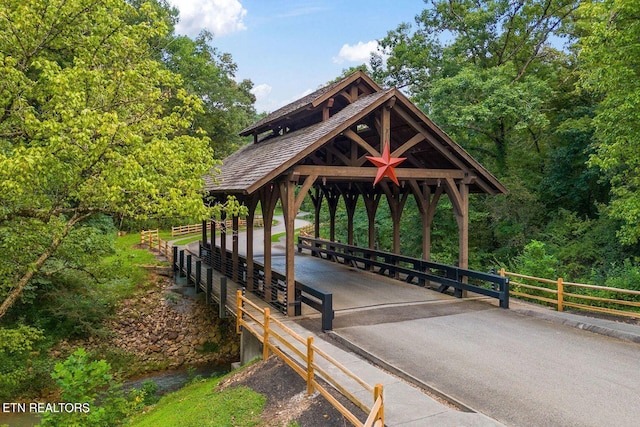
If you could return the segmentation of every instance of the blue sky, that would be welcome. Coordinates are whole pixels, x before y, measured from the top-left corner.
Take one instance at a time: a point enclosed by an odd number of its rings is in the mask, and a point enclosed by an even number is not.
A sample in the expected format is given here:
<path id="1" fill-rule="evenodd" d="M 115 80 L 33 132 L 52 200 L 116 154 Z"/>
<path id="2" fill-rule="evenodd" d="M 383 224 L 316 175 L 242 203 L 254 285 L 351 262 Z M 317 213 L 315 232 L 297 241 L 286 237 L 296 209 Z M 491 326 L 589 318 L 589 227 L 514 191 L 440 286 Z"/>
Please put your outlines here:
<path id="1" fill-rule="evenodd" d="M 178 33 L 195 36 L 204 28 L 214 33 L 213 45 L 221 51 L 230 53 L 238 68 L 237 79 L 251 79 L 257 99 L 256 108 L 258 112 L 274 110 L 316 89 L 341 74 L 343 69 L 368 62 L 368 52 L 375 47 L 375 42 L 403 22 L 413 23 L 414 17 L 425 8 L 424 0 L 200 0 L 168 0 L 180 10 L 181 20 L 177 28 Z"/>

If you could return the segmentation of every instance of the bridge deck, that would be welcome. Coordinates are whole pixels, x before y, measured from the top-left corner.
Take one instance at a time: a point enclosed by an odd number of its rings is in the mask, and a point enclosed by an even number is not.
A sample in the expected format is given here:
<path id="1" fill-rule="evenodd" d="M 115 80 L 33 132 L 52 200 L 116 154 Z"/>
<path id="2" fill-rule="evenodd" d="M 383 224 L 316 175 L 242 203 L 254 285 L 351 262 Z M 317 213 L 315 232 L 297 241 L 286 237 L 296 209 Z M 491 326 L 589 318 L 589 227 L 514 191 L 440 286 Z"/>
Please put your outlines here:
<path id="1" fill-rule="evenodd" d="M 452 300 L 457 300 L 454 297 L 431 290 L 345 265 L 329 261 L 303 253 L 295 255 L 295 279 L 311 287 L 322 289 L 333 294 L 333 307 L 336 312 L 388 305 L 399 305 Z M 285 257 L 272 257 L 272 268 L 277 271 L 285 271 Z"/>

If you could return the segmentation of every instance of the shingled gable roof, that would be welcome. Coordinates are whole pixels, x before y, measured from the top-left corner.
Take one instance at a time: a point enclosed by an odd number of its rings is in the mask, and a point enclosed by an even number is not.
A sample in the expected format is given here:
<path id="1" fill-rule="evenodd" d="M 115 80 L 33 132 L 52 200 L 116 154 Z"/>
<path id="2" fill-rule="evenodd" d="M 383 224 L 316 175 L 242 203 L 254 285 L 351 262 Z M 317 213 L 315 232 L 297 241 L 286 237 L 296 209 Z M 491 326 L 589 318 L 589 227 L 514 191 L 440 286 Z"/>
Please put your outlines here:
<path id="1" fill-rule="evenodd" d="M 215 185 L 211 176 L 205 176 L 205 190 L 211 192 L 245 193 L 250 194 L 272 179 L 285 171 L 314 150 L 368 114 L 379 105 L 393 96 L 395 89 L 389 89 L 362 97 L 325 121 L 317 123 L 308 127 L 257 143 L 247 145 L 225 159 L 216 178 L 219 183 Z"/>
<path id="2" fill-rule="evenodd" d="M 251 194 L 284 173 L 297 164 L 302 164 L 307 156 L 318 150 L 352 126 L 361 123 L 364 118 L 393 98 L 396 105 L 405 111 L 404 120 L 414 132 L 417 131 L 429 136 L 415 147 L 421 146 L 431 152 L 426 158 L 430 161 L 436 156 L 447 165 L 423 166 L 428 169 L 452 167 L 467 170 L 477 177 L 476 183 L 471 186 L 470 191 L 494 194 L 507 193 L 506 188 L 478 162 L 436 125 L 404 95 L 395 88 L 383 90 L 363 73 L 359 72 L 319 90 L 273 113 L 243 132 L 247 134 L 263 132 L 271 128 L 272 123 L 284 120 L 288 117 L 294 119 L 310 109 L 321 106 L 323 102 L 337 95 L 351 84 L 364 82 L 374 93 L 362 96 L 353 102 L 346 105 L 326 120 L 317 122 L 302 128 L 280 134 L 276 132 L 242 148 L 224 160 L 218 175 L 214 173 L 217 183 L 212 176 L 205 176 L 205 190 L 212 194 Z M 369 164 L 362 167 L 373 167 Z"/>
<path id="3" fill-rule="evenodd" d="M 303 97 L 269 114 L 265 117 L 240 132 L 240 136 L 247 136 L 253 134 L 258 134 L 270 129 L 270 125 L 282 119 L 313 107 L 316 107 L 325 101 L 339 93 L 350 85 L 357 83 L 365 85 L 373 92 L 377 92 L 383 89 L 362 71 L 357 71 L 342 79 L 329 85 L 323 87 L 310 94 Z"/>

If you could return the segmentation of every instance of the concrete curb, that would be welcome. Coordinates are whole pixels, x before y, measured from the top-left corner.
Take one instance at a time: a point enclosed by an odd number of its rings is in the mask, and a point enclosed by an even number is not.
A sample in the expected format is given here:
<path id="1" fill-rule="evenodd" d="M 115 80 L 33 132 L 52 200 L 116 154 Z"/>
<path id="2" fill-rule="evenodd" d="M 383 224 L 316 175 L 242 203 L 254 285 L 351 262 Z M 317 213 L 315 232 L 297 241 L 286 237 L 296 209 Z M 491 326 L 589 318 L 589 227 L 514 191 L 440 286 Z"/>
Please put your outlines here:
<path id="1" fill-rule="evenodd" d="M 579 329 L 626 341 L 640 344 L 640 325 L 635 325 L 620 323 L 613 321 L 591 318 L 579 315 L 567 313 L 550 312 L 532 309 L 520 308 L 510 308 L 514 312 L 528 316 L 537 318 Z"/>

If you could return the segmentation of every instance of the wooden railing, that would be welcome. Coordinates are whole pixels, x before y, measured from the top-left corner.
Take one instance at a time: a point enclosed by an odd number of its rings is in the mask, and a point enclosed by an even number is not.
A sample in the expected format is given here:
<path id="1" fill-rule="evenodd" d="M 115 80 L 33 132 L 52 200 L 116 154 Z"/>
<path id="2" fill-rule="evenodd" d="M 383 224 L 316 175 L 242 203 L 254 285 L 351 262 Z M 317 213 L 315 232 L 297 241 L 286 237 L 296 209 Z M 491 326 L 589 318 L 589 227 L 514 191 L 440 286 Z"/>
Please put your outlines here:
<path id="1" fill-rule="evenodd" d="M 564 311 L 565 307 L 635 318 L 640 318 L 640 291 L 569 282 L 565 282 L 561 277 L 554 280 L 535 277 L 509 272 L 504 269 L 500 270 L 500 276 L 509 277 L 511 286 L 510 295 L 556 306 L 558 311 Z M 616 298 L 611 298 L 607 296 L 616 296 Z M 520 280 L 514 281 L 513 278 Z"/>
<path id="2" fill-rule="evenodd" d="M 202 232 L 202 223 L 194 224 L 184 225 L 172 227 L 172 237 L 189 234 L 194 234 Z M 260 216 L 256 216 L 254 219 L 254 227 L 263 227 L 263 218 Z M 231 229 L 232 225 L 232 219 L 227 219 L 224 224 L 227 229 Z M 246 227 L 246 219 L 239 219 L 239 227 Z M 216 221 L 216 229 L 222 229 L 222 221 Z M 211 223 L 209 220 L 206 225 L 210 230 Z"/>
<path id="3" fill-rule="evenodd" d="M 311 394 L 316 390 L 324 397 L 350 422 L 355 426 L 364 427 L 384 427 L 384 413 L 383 388 L 381 384 L 371 386 L 344 367 L 332 357 L 314 345 L 312 335 L 305 339 L 292 330 L 277 319 L 271 316 L 269 308 L 261 308 L 243 296 L 242 291 L 237 290 L 237 318 L 236 329 L 238 334 L 244 328 L 255 336 L 263 345 L 263 360 L 267 359 L 271 352 L 279 357 L 307 382 L 307 395 Z M 337 368 L 344 376 L 354 381 L 367 391 L 372 394 L 374 403 L 370 408 L 359 400 L 354 394 L 349 391 L 333 376 L 329 374 L 327 368 L 322 366 L 317 359 L 322 359 L 324 365 Z M 369 414 L 367 420 L 362 422 L 327 390 L 318 380 L 316 374 L 335 388 L 364 412 Z M 290 352 L 281 350 L 280 346 L 286 347 Z"/>
<path id="4" fill-rule="evenodd" d="M 172 248 L 169 243 L 169 242 L 159 237 L 159 232 L 156 228 L 156 230 L 143 230 L 139 233 L 141 238 L 140 243 L 141 247 L 148 247 L 151 251 L 156 251 L 161 254 L 164 255 L 167 260 L 170 260 L 172 256 Z"/>

